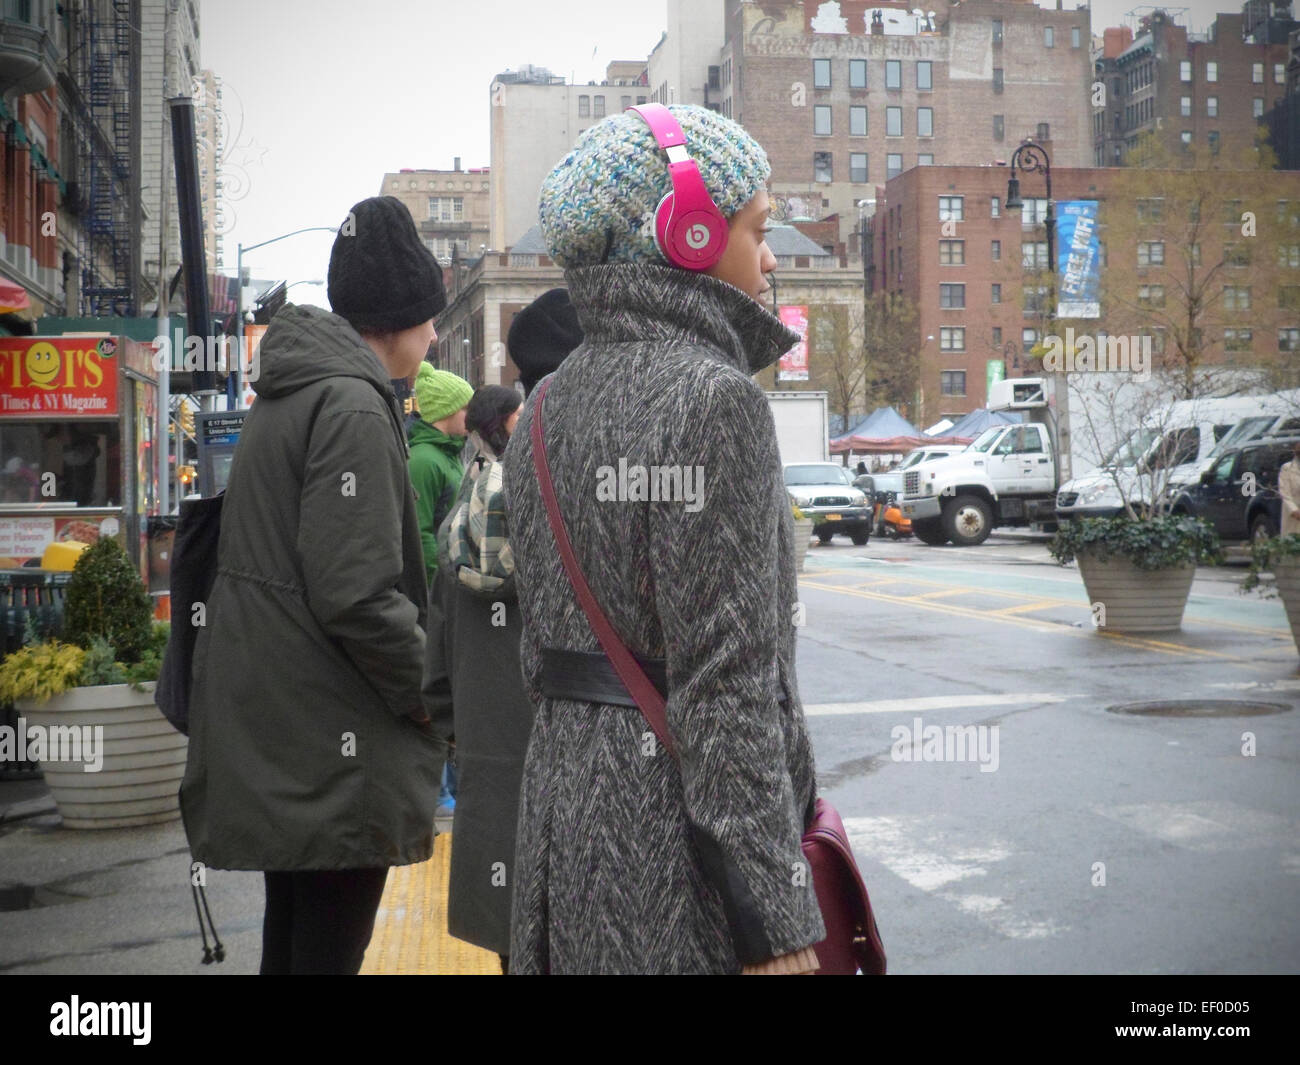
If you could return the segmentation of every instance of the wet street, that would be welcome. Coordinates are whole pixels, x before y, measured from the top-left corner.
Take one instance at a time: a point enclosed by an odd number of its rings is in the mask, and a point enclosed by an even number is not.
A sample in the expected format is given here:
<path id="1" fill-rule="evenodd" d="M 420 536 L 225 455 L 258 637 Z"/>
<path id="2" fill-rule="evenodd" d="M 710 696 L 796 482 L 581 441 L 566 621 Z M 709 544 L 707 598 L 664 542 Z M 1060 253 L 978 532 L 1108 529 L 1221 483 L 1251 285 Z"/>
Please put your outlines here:
<path id="1" fill-rule="evenodd" d="M 1041 543 L 995 537 L 979 548 L 925 547 L 914 540 L 811 548 L 800 590 L 806 613 L 799 649 L 800 682 L 817 754 L 821 787 L 843 814 L 864 871 L 894 972 L 1209 973 L 1294 971 L 1300 963 L 1300 853 L 1295 815 L 1300 806 L 1300 663 L 1280 603 L 1238 593 L 1243 565 L 1199 572 L 1180 632 L 1152 637 L 1104 636 L 1095 630 L 1078 570 L 1054 564 Z M 1252 701 L 1285 711 L 1255 716 L 1137 716 L 1110 712 L 1123 703 L 1183 700 Z"/>

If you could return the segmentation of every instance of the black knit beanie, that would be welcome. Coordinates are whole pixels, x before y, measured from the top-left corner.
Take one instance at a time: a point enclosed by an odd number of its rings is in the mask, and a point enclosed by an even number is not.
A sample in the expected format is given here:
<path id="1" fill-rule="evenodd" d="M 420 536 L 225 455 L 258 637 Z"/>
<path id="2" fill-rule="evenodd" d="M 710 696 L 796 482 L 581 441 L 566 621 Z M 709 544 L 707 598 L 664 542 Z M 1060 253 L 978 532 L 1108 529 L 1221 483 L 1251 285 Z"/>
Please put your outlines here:
<path id="1" fill-rule="evenodd" d="M 447 306 L 441 267 L 420 239 L 408 208 L 393 196 L 367 198 L 353 206 L 333 244 L 328 273 L 328 296 L 332 309 L 360 332 L 397 332 L 433 319 Z"/>
<path id="2" fill-rule="evenodd" d="M 565 288 L 556 288 L 546 292 L 516 315 L 510 327 L 507 338 L 508 353 L 518 369 L 520 381 L 529 393 L 540 379 L 555 371 L 567 355 L 583 341 L 583 331 Z"/>

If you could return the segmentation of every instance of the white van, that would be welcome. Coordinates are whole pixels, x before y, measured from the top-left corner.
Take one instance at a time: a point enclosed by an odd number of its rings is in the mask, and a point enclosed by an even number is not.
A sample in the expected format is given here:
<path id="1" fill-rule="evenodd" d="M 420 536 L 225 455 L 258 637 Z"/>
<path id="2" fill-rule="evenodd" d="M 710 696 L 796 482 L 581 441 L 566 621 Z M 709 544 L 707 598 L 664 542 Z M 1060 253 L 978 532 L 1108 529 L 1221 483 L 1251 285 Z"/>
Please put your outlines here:
<path id="1" fill-rule="evenodd" d="M 1057 494 L 1056 513 L 1061 518 L 1115 516 L 1123 511 L 1125 498 L 1136 507 L 1149 506 L 1153 492 L 1158 499 L 1173 485 L 1189 483 L 1199 478 L 1199 470 L 1220 443 L 1242 420 L 1259 416 L 1265 395 L 1176 401 L 1151 413 L 1128 437 L 1120 442 L 1096 469 L 1063 485 Z"/>

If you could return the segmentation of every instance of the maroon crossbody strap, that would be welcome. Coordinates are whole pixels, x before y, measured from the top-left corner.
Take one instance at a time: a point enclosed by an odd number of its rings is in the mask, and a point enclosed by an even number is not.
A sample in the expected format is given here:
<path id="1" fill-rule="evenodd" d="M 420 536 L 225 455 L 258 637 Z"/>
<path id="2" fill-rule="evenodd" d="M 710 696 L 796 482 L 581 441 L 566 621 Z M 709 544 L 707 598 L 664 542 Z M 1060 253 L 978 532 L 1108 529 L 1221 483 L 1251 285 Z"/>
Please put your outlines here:
<path id="1" fill-rule="evenodd" d="M 607 656 L 659 741 L 672 756 L 676 757 L 666 717 L 664 699 L 610 623 L 591 590 L 573 550 L 555 492 L 546 453 L 543 425 L 543 402 L 550 378 L 539 386 L 531 428 L 534 463 L 543 500 L 556 543 L 568 577 L 591 626 Z"/>

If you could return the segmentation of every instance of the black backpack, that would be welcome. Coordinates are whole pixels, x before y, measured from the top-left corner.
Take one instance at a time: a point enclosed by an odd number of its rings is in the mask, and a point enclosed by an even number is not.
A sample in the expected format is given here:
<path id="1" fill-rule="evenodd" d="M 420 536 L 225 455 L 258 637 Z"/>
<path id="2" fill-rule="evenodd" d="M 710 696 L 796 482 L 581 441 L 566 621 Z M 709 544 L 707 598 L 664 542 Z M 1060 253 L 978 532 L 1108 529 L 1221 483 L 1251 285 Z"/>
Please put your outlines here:
<path id="1" fill-rule="evenodd" d="M 155 703 L 170 723 L 182 734 L 188 735 L 193 655 L 199 629 L 193 621 L 193 605 L 208 599 L 216 578 L 223 492 L 215 496 L 183 502 L 173 544 L 170 572 L 170 599 L 172 624 L 155 692 Z"/>

